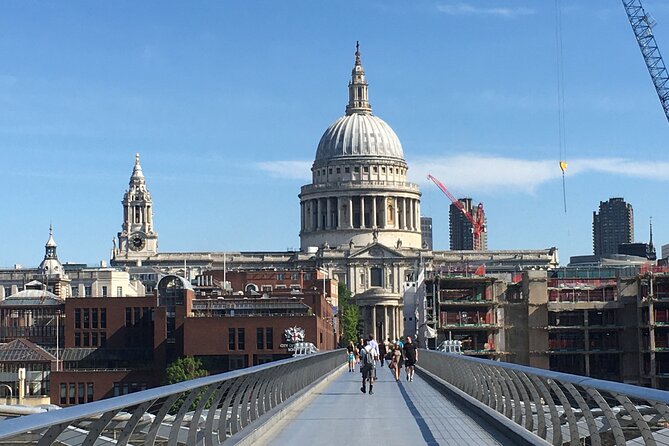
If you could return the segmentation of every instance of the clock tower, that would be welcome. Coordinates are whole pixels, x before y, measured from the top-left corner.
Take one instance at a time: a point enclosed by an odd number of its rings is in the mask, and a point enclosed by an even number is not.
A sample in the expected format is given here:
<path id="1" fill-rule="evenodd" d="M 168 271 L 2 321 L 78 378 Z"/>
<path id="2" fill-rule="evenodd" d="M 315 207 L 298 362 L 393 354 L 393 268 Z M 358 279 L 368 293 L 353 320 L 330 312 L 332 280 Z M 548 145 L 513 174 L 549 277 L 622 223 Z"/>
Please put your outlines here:
<path id="1" fill-rule="evenodd" d="M 136 154 L 135 163 L 129 184 L 129 188 L 125 193 L 122 201 L 123 207 L 123 219 L 122 230 L 118 234 L 118 246 L 114 243 L 112 262 L 116 260 L 136 260 L 140 262 L 153 256 L 157 253 L 157 236 L 153 227 L 153 213 L 151 196 L 146 187 L 146 181 L 140 163 L 140 155 Z"/>

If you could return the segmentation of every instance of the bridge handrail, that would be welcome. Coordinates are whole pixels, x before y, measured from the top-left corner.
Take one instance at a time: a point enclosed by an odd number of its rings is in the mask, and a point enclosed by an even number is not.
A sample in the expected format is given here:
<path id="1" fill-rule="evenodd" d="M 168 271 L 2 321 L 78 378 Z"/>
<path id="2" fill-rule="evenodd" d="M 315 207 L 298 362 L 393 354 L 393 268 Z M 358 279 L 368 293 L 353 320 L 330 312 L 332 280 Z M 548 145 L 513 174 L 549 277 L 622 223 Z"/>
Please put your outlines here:
<path id="1" fill-rule="evenodd" d="M 449 353 L 421 349 L 419 355 L 419 366 L 543 439 L 555 445 L 569 444 L 577 446 L 582 438 L 589 438 L 592 444 L 607 444 L 624 445 L 633 439 L 639 444 L 667 444 L 669 439 L 669 392 L 660 390 L 519 365 Z"/>
<path id="2" fill-rule="evenodd" d="M 220 422 L 218 432 L 213 425 L 213 414 L 207 421 L 205 436 L 217 435 L 225 439 L 232 423 L 233 434 L 295 393 L 344 363 L 343 349 L 290 358 L 234 371 L 204 377 L 53 411 L 0 421 L 0 440 L 10 439 L 20 434 L 41 432 L 43 436 L 50 436 L 53 440 L 69 426 L 85 420 L 95 425 L 99 436 L 115 414 L 123 410 L 131 412 L 136 420 L 127 433 L 126 443 L 142 415 L 150 411 L 159 413 L 152 426 L 157 428 L 181 396 L 183 401 L 175 419 L 178 428 L 191 404 L 195 404 L 193 420 L 199 419 L 208 403 L 215 402 L 209 412 L 217 411 L 222 399 L 227 411 L 232 407 L 236 420 L 232 420 L 227 416 Z M 252 407 L 255 413 L 236 413 L 242 404 Z"/>

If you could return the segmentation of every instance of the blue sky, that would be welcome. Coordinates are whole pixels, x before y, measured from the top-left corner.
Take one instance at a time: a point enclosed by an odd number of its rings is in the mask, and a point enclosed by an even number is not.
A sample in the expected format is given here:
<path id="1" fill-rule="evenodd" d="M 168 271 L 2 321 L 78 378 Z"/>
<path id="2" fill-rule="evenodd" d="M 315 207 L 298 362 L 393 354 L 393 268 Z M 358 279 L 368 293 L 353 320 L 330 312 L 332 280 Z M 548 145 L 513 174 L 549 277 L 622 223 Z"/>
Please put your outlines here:
<path id="1" fill-rule="evenodd" d="M 648 241 L 648 218 L 653 217 L 656 247 L 669 242 L 669 209 L 665 204 L 669 176 L 668 125 L 619 0 L 562 1 L 568 212 L 563 211 L 559 158 L 554 1 L 506 0 L 326 2 L 322 1 L 206 2 L 41 2 L 17 0 L 0 3 L 0 143 L 3 201 L 0 228 L 0 266 L 39 264 L 51 222 L 62 261 L 94 263 L 107 258 L 122 219 L 121 201 L 138 151 L 153 199 L 160 251 L 282 250 L 299 247 L 299 187 L 309 181 L 309 168 L 322 132 L 344 112 L 355 41 L 359 39 L 374 112 L 392 126 L 402 142 L 411 180 L 422 185 L 422 214 L 434 217 L 435 249 L 448 249 L 448 200 L 424 177 L 431 172 L 459 196 L 471 196 L 485 205 L 490 249 L 535 249 L 558 246 L 563 263 L 572 255 L 592 253 L 591 214 L 602 200 L 621 195 L 634 206 L 637 241 Z M 643 3 L 659 24 L 654 29 L 659 45 L 669 57 L 669 3 L 647 0 Z"/>

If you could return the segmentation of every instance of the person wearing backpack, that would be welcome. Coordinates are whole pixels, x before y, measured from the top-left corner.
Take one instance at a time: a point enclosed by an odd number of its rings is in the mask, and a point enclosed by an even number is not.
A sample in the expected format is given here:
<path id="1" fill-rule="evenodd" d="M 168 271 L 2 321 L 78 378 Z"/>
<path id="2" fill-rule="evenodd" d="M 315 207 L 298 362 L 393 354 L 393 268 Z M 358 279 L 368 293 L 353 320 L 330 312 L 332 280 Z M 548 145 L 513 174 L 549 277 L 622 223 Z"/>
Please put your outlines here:
<path id="1" fill-rule="evenodd" d="M 373 379 L 374 361 L 374 354 L 372 346 L 370 345 L 368 341 L 364 341 L 365 343 L 364 348 L 360 352 L 361 364 L 360 368 L 362 376 L 362 382 L 361 393 L 367 393 L 366 386 L 367 381 L 369 381 L 369 395 L 373 394 L 373 384 L 372 377 Z"/>

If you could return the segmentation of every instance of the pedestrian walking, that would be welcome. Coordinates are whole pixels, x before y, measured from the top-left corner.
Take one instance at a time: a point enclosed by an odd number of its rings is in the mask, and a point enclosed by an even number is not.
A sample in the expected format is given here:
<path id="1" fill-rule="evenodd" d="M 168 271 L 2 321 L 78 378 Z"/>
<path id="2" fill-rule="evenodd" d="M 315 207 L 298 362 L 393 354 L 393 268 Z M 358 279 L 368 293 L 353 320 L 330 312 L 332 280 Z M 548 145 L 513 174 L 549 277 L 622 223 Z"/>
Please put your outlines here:
<path id="1" fill-rule="evenodd" d="M 379 349 L 379 358 L 381 366 L 381 367 L 385 367 L 385 360 L 387 353 L 387 348 L 385 342 L 381 342 L 378 347 Z"/>
<path id="2" fill-rule="evenodd" d="M 357 345 L 356 346 L 357 353 L 356 354 L 357 358 L 357 362 L 360 363 L 361 361 L 360 355 L 362 351 L 362 350 L 365 346 L 365 343 L 362 337 L 360 337 Z"/>
<path id="3" fill-rule="evenodd" d="M 347 347 L 347 351 L 348 363 L 349 372 L 354 372 L 355 365 L 357 353 L 355 346 L 352 341 L 350 341 Z"/>
<path id="4" fill-rule="evenodd" d="M 401 360 L 402 354 L 400 349 L 398 345 L 394 343 L 393 347 L 390 364 L 388 365 L 393 372 L 396 381 L 400 381 L 399 380 L 401 365 Z"/>
<path id="5" fill-rule="evenodd" d="M 418 360 L 418 350 L 416 345 L 412 342 L 412 338 L 407 335 L 406 342 L 403 347 L 403 350 L 405 362 L 406 375 L 407 381 L 412 382 L 414 377 L 415 365 Z"/>
<path id="6" fill-rule="evenodd" d="M 372 334 L 370 334 L 368 339 L 368 343 L 371 347 L 372 349 L 372 353 L 374 357 L 373 368 L 373 374 L 372 372 L 373 380 L 376 381 L 377 380 L 376 365 L 377 360 L 378 362 L 380 352 L 379 351 L 379 346 L 375 339 L 375 336 Z"/>
<path id="7" fill-rule="evenodd" d="M 363 348 L 360 352 L 361 362 L 360 368 L 362 376 L 362 383 L 361 392 L 366 394 L 367 390 L 366 385 L 369 381 L 369 395 L 373 394 L 373 379 L 372 381 L 374 366 L 374 358 L 373 349 L 369 342 L 365 342 L 365 346 Z"/>

